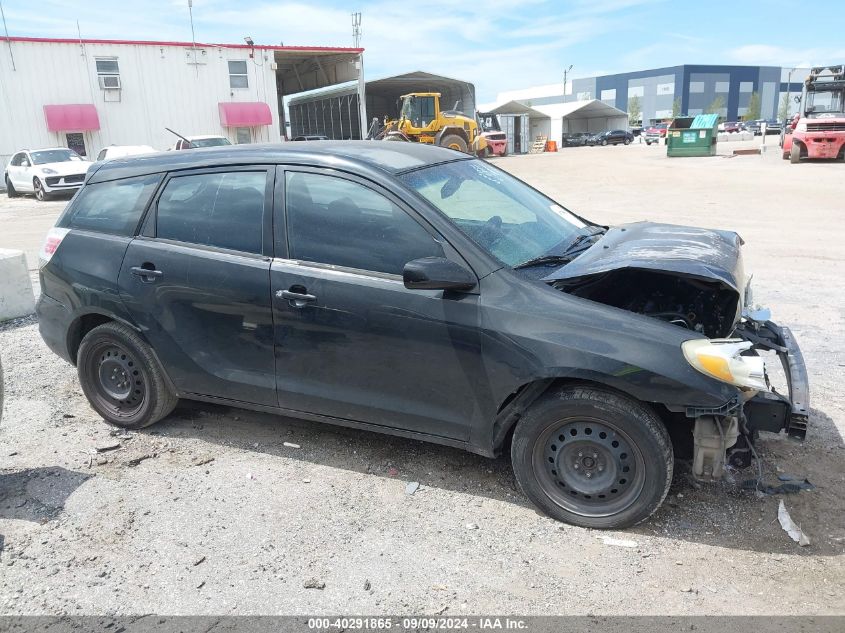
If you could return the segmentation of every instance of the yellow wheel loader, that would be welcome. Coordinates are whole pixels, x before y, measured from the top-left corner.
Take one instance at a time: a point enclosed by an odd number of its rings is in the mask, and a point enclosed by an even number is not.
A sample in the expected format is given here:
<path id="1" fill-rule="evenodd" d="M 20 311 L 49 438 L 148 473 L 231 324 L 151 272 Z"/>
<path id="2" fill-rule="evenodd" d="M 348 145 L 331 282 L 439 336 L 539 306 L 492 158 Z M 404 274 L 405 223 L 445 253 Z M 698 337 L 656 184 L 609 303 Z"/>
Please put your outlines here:
<path id="1" fill-rule="evenodd" d="M 436 145 L 467 153 L 484 155 L 487 145 L 476 121 L 456 110 L 440 110 L 440 93 L 428 92 L 406 94 L 401 97 L 402 104 L 399 118 L 395 120 L 385 120 L 383 128 L 378 131 L 371 128 L 370 138 L 395 141 L 410 141 Z"/>

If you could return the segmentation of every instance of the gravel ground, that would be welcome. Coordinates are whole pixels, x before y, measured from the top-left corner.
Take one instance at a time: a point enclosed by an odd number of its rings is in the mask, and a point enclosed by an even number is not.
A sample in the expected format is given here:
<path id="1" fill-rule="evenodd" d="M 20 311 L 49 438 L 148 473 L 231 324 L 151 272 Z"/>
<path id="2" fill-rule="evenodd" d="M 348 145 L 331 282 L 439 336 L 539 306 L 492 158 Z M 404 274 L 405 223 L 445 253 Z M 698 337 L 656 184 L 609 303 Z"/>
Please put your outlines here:
<path id="1" fill-rule="evenodd" d="M 791 325 L 805 353 L 812 383 L 812 428 L 804 444 L 766 433 L 759 444 L 768 482 L 785 472 L 807 477 L 817 489 L 782 498 L 811 541 L 801 549 L 781 530 L 776 517 L 779 498 L 742 491 L 738 483 L 754 472 L 736 472 L 719 485 L 694 485 L 680 461 L 668 501 L 647 523 L 623 532 L 600 532 L 559 524 L 537 513 L 517 489 L 507 459 L 489 460 L 450 448 L 209 405 L 180 408 L 164 422 L 139 433 L 112 430 L 92 412 L 82 394 L 73 368 L 51 354 L 40 339 L 34 317 L 0 325 L 0 351 L 6 372 L 6 405 L 0 435 L 0 614 L 385 614 L 406 613 L 481 614 L 845 614 L 845 396 L 841 387 L 845 373 L 845 231 L 841 222 L 843 164 L 790 165 L 774 153 L 742 158 L 667 159 L 659 147 L 574 148 L 557 154 L 512 157 L 494 161 L 582 214 L 609 223 L 647 219 L 739 230 L 746 240 L 746 270 L 753 272 L 757 300 L 771 305 L 776 320 Z M 0 199 L 0 246 L 24 248 L 31 258 L 64 203 Z M 419 482 L 419 489 L 408 495 L 408 482 Z"/>

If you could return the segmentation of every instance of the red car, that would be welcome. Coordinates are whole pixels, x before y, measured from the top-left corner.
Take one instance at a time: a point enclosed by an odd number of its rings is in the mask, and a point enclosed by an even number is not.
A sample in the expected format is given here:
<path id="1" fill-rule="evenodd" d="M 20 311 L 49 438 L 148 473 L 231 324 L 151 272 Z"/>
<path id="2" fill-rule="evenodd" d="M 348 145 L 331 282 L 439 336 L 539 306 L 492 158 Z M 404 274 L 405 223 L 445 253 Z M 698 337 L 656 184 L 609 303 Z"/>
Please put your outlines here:
<path id="1" fill-rule="evenodd" d="M 658 143 L 660 139 L 665 138 L 667 133 L 668 123 L 659 123 L 648 127 L 645 131 L 644 136 L 646 144 L 649 145 L 653 142 Z"/>

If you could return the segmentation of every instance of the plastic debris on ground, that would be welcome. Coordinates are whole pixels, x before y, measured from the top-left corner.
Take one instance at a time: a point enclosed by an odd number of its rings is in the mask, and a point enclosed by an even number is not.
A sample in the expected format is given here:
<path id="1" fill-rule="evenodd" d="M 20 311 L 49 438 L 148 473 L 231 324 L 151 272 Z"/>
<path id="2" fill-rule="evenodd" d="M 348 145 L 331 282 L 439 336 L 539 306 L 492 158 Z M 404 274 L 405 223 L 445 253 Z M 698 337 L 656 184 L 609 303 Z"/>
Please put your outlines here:
<path id="1" fill-rule="evenodd" d="M 601 539 L 605 545 L 609 545 L 621 547 L 634 548 L 638 547 L 638 543 L 636 541 L 623 539 L 617 539 L 612 537 L 604 536 L 595 537 Z"/>
<path id="2" fill-rule="evenodd" d="M 405 492 L 409 495 L 413 495 L 419 488 L 419 483 L 414 481 L 415 482 L 410 482 L 407 484 Z"/>
<path id="3" fill-rule="evenodd" d="M 754 478 L 742 481 L 742 488 L 748 490 L 755 490 L 766 495 L 789 494 L 794 494 L 803 490 L 808 491 L 815 490 L 815 486 L 807 479 L 791 475 L 779 475 L 778 478 L 782 483 L 776 485 L 767 484 Z"/>
<path id="4" fill-rule="evenodd" d="M 810 545 L 809 539 L 799 526 L 794 522 L 786 509 L 784 502 L 781 499 L 778 509 L 778 519 L 781 526 L 793 540 L 801 546 L 806 546 Z"/>

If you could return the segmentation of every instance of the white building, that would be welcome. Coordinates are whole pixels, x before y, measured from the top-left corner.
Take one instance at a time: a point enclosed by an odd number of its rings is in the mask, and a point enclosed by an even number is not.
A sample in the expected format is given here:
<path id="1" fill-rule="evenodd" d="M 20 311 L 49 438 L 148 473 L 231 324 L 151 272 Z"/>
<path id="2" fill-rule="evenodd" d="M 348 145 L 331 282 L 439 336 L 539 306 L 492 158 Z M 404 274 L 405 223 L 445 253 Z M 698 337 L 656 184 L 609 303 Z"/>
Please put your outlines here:
<path id="1" fill-rule="evenodd" d="M 242 44 L 199 44 L 172 42 L 32 38 L 12 37 L 0 49 L 0 160 L 4 163 L 19 149 L 67 145 L 92 159 L 106 145 L 148 145 L 164 150 L 178 139 L 164 129 L 168 127 L 185 136 L 212 134 L 227 136 L 232 142 L 278 142 L 284 135 L 285 123 L 281 100 L 287 95 L 355 80 L 363 87 L 363 49 L 265 46 Z M 366 127 L 362 112 L 356 124 Z"/>

